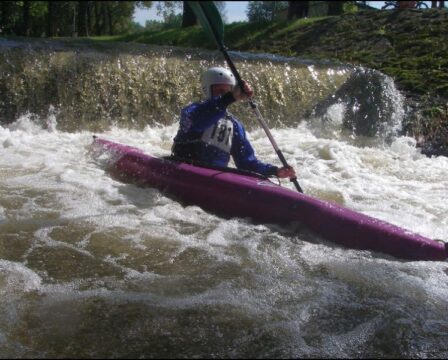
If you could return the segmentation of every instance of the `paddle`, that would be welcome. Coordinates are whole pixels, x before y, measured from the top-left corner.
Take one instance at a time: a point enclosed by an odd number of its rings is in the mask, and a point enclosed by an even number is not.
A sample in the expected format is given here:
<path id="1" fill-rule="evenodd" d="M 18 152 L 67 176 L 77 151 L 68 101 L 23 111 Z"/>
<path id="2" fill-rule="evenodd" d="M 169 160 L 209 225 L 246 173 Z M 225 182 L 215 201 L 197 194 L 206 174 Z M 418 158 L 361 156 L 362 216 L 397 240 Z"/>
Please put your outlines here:
<path id="1" fill-rule="evenodd" d="M 224 34 L 224 26 L 220 14 L 213 1 L 187 1 L 188 4 L 194 12 L 205 31 L 214 39 L 219 49 L 223 54 L 226 61 L 238 84 L 244 93 L 243 82 L 225 47 L 223 42 Z M 258 121 L 264 130 L 284 167 L 289 167 L 285 158 L 278 146 L 264 120 L 256 104 L 249 97 L 249 103 L 255 114 Z M 294 184 L 297 190 L 302 193 L 303 192 L 298 182 L 296 177 L 290 179 Z"/>

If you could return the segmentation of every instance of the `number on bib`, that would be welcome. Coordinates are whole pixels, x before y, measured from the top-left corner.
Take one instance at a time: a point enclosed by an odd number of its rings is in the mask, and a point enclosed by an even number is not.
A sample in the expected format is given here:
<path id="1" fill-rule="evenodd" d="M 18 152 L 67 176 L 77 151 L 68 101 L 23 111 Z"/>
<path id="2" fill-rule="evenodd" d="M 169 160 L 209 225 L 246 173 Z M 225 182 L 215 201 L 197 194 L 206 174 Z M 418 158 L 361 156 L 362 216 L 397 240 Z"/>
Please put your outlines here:
<path id="1" fill-rule="evenodd" d="M 205 130 L 202 136 L 202 141 L 210 145 L 212 145 L 228 153 L 229 153 L 232 145 L 233 129 L 233 125 L 232 121 L 224 118 L 218 121 L 214 126 L 209 128 Z"/>

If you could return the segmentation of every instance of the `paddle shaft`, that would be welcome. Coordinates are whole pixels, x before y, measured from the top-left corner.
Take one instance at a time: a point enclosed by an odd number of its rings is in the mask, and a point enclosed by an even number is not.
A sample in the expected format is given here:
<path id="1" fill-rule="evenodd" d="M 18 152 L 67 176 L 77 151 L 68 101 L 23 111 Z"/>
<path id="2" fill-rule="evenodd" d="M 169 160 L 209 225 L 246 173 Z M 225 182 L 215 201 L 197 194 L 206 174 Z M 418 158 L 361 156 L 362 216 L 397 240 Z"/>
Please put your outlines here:
<path id="1" fill-rule="evenodd" d="M 284 167 L 290 167 L 287 162 L 282 152 L 279 148 L 271 132 L 263 118 L 256 104 L 249 97 L 249 103 L 259 123 L 264 130 L 267 136 L 278 156 L 281 162 Z M 295 186 L 298 192 L 303 193 L 303 191 L 298 182 L 297 177 L 294 177 L 289 179 Z M 239 74 L 237 72 L 233 74 L 237 80 L 241 90 L 245 93 L 242 80 L 239 78 Z M 229 66 L 230 68 L 230 63 Z"/>
<path id="2" fill-rule="evenodd" d="M 290 167 L 287 162 L 283 154 L 279 148 L 269 129 L 262 116 L 256 104 L 249 97 L 249 103 L 251 107 L 255 114 L 258 121 L 264 130 L 266 134 L 278 156 L 281 162 L 284 167 Z M 228 65 L 243 93 L 245 93 L 242 79 L 241 78 L 223 43 L 219 38 L 214 27 L 210 26 L 213 33 L 214 38 Z M 294 177 L 289 180 L 293 182 L 297 190 L 301 193 L 304 193 L 298 182 L 296 177 Z M 198 6 L 202 6 L 200 1 Z M 210 21 L 207 17 L 207 21 L 210 22 Z"/>

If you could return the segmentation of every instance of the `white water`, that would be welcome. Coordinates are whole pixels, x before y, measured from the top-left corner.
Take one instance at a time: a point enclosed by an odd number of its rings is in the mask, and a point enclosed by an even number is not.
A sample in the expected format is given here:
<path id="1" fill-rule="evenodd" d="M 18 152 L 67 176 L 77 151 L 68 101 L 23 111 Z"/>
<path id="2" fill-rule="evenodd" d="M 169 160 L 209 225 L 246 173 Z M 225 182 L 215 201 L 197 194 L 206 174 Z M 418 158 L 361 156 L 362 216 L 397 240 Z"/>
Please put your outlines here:
<path id="1" fill-rule="evenodd" d="M 89 132 L 61 133 L 52 118 L 47 119 L 48 128 L 43 129 L 25 116 L 9 126 L 0 127 L 0 357 L 97 357 L 144 356 L 193 357 L 319 357 L 447 357 L 448 329 L 448 267 L 446 262 L 404 262 L 382 254 L 346 249 L 327 242 L 304 231 L 270 225 L 255 225 L 246 219 L 225 220 L 193 206 L 184 207 L 153 189 L 143 189 L 114 180 L 89 152 L 93 134 Z M 448 241 L 448 159 L 423 157 L 411 138 L 396 138 L 391 145 L 353 146 L 341 136 L 336 139 L 322 138 L 313 126 L 302 123 L 297 127 L 271 130 L 288 161 L 297 171 L 300 184 L 307 194 L 338 203 L 429 237 Z M 115 128 L 98 136 L 137 147 L 156 156 L 168 155 L 177 126 L 173 125 L 140 131 Z M 277 159 L 262 130 L 249 132 L 249 136 L 259 158 L 277 164 Z"/>

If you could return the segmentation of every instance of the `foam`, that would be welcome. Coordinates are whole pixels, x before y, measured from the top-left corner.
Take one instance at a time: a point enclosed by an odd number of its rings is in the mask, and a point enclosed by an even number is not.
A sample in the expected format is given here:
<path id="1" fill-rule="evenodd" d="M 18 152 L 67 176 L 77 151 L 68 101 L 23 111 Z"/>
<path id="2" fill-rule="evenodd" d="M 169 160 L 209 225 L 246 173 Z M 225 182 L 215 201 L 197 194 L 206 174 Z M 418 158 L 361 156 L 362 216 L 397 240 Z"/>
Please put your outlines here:
<path id="1" fill-rule="evenodd" d="M 4 285 L 0 287 L 0 291 L 3 293 L 3 297 L 6 294 L 17 293 L 21 293 L 33 291 L 40 290 L 42 286 L 42 281 L 41 277 L 21 263 L 13 262 L 5 260 L 0 260 L 0 275 L 3 281 L 2 282 Z"/>

